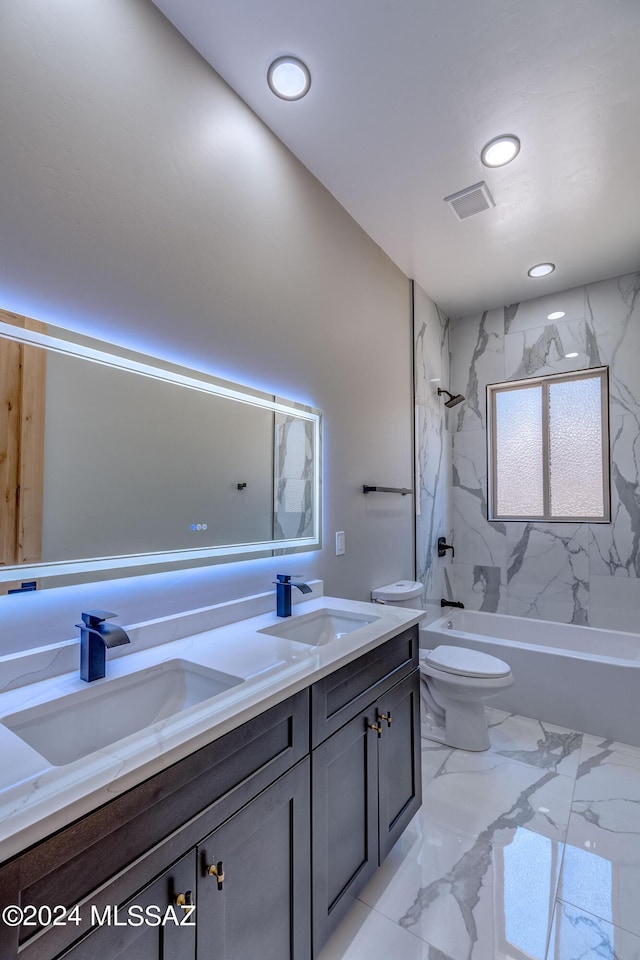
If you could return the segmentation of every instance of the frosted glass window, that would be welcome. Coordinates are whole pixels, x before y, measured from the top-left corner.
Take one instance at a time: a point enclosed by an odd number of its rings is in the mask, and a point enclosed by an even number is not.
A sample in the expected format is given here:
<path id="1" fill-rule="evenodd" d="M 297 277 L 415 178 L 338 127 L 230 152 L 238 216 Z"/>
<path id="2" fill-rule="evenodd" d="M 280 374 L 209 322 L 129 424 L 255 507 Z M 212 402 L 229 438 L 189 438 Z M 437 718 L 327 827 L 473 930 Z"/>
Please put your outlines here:
<path id="1" fill-rule="evenodd" d="M 608 370 L 606 367 L 488 386 L 489 490 L 489 519 L 609 521 Z"/>
<path id="2" fill-rule="evenodd" d="M 571 517 L 595 516 L 601 513 L 604 499 L 602 457 L 602 414 L 601 381 L 599 377 L 565 382 L 550 383 L 548 393 L 549 415 L 549 451 L 550 511 L 552 516 Z"/>
<path id="3" fill-rule="evenodd" d="M 495 429 L 496 437 L 496 496 L 497 512 L 502 516 L 540 516 L 544 512 L 542 424 L 542 387 L 536 386 L 530 388 L 506 390 L 496 395 Z"/>

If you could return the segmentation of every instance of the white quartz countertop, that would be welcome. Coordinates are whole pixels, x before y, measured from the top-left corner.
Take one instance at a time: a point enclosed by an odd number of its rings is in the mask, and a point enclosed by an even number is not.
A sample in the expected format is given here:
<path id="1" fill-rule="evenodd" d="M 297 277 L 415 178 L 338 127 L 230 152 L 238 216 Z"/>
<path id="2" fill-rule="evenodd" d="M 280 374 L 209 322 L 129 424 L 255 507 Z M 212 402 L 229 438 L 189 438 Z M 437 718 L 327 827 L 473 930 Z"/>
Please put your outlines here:
<path id="1" fill-rule="evenodd" d="M 425 615 L 421 611 L 322 596 L 295 605 L 292 619 L 283 621 L 270 612 L 137 651 L 133 643 L 129 654 L 108 660 L 105 679 L 92 682 L 91 687 L 176 658 L 233 675 L 241 680 L 236 686 L 95 752 L 59 767 L 51 764 L 1 721 L 14 713 L 88 688 L 77 671 L 41 680 L 0 694 L 0 857 L 1 862 L 216 739 L 382 643 L 401 630 L 418 623 Z M 262 629 L 294 620 L 323 608 L 377 619 L 345 636 L 319 647 L 258 633 Z"/>

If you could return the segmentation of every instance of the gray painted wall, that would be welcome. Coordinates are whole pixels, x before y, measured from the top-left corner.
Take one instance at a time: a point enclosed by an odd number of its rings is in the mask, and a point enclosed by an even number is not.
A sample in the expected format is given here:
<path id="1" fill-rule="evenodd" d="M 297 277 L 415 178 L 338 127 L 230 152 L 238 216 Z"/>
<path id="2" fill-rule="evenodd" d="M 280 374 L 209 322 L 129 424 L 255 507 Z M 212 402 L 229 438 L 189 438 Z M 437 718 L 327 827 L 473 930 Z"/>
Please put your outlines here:
<path id="1" fill-rule="evenodd" d="M 0 165 L 3 206 L 0 230 L 0 305 L 322 408 L 324 412 L 324 550 L 293 559 L 296 574 L 325 579 L 327 593 L 365 599 L 373 586 L 413 574 L 412 498 L 361 495 L 362 482 L 406 486 L 412 480 L 410 283 L 306 169 L 282 145 L 146 0 L 91 0 L 82 4 L 43 4 L 37 0 L 7 0 L 0 15 Z M 261 560 L 200 571 L 138 579 L 135 585 L 111 583 L 45 592 L 39 597 L 0 597 L 2 629 L 19 630 L 27 646 L 34 635 L 54 639 L 71 635 L 80 610 L 88 603 L 116 609 L 124 623 L 178 609 L 268 589 L 274 573 L 291 564 Z M 335 558 L 333 533 L 345 529 L 347 555 Z M 303 104 L 282 104 L 283 109 L 304 109 Z"/>

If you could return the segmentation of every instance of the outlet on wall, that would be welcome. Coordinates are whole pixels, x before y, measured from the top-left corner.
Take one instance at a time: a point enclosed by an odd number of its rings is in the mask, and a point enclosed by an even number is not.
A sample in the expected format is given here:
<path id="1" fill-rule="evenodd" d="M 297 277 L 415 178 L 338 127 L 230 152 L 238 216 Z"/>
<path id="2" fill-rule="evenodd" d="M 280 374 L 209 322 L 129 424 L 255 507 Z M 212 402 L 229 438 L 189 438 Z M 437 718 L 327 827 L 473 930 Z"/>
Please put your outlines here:
<path id="1" fill-rule="evenodd" d="M 340 556 L 345 554 L 345 531 L 340 531 L 335 533 L 335 552 L 336 556 Z"/>

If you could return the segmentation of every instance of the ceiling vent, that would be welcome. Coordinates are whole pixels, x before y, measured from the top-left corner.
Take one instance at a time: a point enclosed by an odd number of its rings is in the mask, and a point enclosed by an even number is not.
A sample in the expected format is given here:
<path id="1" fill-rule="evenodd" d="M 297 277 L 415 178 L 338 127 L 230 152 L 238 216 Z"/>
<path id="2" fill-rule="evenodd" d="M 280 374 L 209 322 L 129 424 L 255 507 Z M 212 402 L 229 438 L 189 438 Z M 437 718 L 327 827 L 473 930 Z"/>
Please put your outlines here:
<path id="1" fill-rule="evenodd" d="M 465 220 L 494 206 L 495 202 L 485 182 L 483 181 L 444 198 L 445 201 L 459 221 Z"/>

